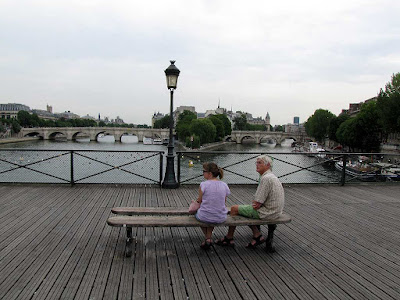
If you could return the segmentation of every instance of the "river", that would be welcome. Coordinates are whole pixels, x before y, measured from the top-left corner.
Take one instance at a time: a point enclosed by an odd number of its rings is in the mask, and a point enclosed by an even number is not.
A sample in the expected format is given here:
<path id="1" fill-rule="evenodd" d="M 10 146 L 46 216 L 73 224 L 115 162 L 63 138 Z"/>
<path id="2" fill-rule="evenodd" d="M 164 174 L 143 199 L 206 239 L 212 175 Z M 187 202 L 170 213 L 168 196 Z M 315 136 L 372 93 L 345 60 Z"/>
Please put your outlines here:
<path id="1" fill-rule="evenodd" d="M 237 143 L 228 143 L 212 149 L 212 151 L 224 151 L 220 154 L 197 154 L 194 156 L 181 156 L 181 181 L 188 183 L 198 183 L 203 180 L 201 173 L 203 161 L 214 161 L 226 169 L 225 176 L 225 180 L 230 183 L 253 183 L 257 182 L 258 174 L 256 173 L 254 164 L 256 155 L 250 152 L 270 153 L 274 160 L 273 172 L 285 183 L 335 182 L 339 181 L 339 172 L 319 165 L 315 157 L 309 157 L 305 155 L 295 155 L 291 153 L 291 148 L 278 146 L 271 148 L 257 144 L 251 143 L 235 144 Z M 12 149 L 59 150 L 84 150 L 117 151 L 163 151 L 166 153 L 167 147 L 163 145 L 145 145 L 141 143 L 126 143 L 116 142 L 112 143 L 96 142 L 81 142 L 69 141 L 63 142 L 37 140 L 17 143 L 7 144 L 0 145 L 0 150 L 5 148 Z M 149 172 L 156 172 L 157 168 L 148 168 L 152 164 L 157 165 L 157 157 L 153 160 L 142 164 L 134 164 L 139 166 L 143 169 L 142 174 Z M 115 165 L 125 163 L 121 160 L 114 158 L 116 160 L 109 163 Z M 93 168 L 94 162 L 86 164 L 80 168 Z M 249 154 L 228 154 L 224 152 L 249 152 Z M 176 151 L 184 151 L 183 147 L 178 146 L 174 147 Z M 27 156 L 32 154 L 24 153 L 26 163 L 27 161 Z M 110 158 L 95 158 L 106 161 Z M 17 159 L 21 164 L 21 159 L 18 155 Z M 92 181 L 83 181 L 92 183 L 96 180 Z M 138 183 L 147 182 L 139 180 Z M 133 169 L 129 171 L 137 172 Z M 126 182 L 123 178 L 121 182 Z M 69 163 L 64 162 L 65 166 Z M 103 182 L 102 178 L 99 182 Z M 52 166 L 49 162 L 49 167 Z"/>

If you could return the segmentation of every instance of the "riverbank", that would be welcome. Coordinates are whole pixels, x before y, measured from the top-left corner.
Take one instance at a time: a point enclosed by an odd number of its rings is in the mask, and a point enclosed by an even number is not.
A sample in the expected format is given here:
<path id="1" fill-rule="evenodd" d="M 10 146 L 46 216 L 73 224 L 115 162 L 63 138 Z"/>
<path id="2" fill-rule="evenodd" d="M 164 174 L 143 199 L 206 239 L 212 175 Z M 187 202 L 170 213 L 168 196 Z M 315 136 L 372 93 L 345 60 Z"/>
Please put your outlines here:
<path id="1" fill-rule="evenodd" d="M 41 139 L 38 137 L 24 137 L 22 138 L 8 138 L 0 139 L 0 144 L 18 143 L 19 142 L 33 141 Z"/>

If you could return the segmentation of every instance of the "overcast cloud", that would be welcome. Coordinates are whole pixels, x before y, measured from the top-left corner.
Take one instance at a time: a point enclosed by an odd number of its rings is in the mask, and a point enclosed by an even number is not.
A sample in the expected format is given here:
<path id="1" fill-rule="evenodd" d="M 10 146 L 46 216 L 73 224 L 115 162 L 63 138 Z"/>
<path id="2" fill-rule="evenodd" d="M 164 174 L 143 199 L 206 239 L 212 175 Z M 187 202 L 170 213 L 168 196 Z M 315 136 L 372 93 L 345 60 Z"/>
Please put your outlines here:
<path id="1" fill-rule="evenodd" d="M 166 86 L 164 70 L 168 67 L 170 59 L 176 60 L 176 65 L 181 71 L 174 97 L 174 107 L 182 105 L 195 106 L 197 113 L 216 108 L 220 99 L 221 107 L 249 112 L 255 117 L 270 114 L 272 125 L 291 123 L 296 115 L 302 123 L 318 108 L 327 109 L 337 115 L 351 103 L 363 101 L 377 95 L 394 73 L 400 72 L 400 1 L 385 0 L 367 1 L 338 0 L 332 1 L 264 1 L 172 0 L 166 1 L 106 0 L 0 0 L 0 103 L 21 103 L 37 109 L 45 109 L 47 104 L 52 105 L 54 112 L 70 111 L 79 114 L 114 118 L 119 115 L 127 123 L 150 124 L 153 112 L 169 113 L 169 93 Z"/>

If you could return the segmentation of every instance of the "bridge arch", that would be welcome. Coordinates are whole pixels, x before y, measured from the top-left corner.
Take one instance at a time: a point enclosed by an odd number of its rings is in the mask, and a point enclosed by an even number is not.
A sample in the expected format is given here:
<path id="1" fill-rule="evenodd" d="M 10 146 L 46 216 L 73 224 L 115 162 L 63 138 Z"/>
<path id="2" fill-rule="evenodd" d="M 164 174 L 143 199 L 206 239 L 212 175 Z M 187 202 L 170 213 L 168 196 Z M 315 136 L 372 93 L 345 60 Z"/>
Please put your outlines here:
<path id="1" fill-rule="evenodd" d="M 33 131 L 23 135 L 23 137 L 38 137 L 42 140 L 46 139 L 45 138 L 42 132 L 37 131 Z"/>

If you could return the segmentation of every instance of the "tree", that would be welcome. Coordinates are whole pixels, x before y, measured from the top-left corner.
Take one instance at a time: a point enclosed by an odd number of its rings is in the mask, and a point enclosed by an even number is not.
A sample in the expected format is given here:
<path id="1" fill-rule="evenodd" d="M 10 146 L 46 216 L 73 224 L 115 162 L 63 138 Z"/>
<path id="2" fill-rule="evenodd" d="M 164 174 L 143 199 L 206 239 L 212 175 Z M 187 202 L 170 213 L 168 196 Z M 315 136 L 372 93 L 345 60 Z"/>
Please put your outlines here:
<path id="1" fill-rule="evenodd" d="M 158 129 L 163 128 L 169 128 L 170 120 L 170 118 L 168 114 L 166 115 L 162 118 L 158 120 L 156 120 L 154 124 L 154 128 Z"/>
<path id="2" fill-rule="evenodd" d="M 336 135 L 338 129 L 342 123 L 349 119 L 349 117 L 347 114 L 343 114 L 337 117 L 336 116 L 332 118 L 329 124 L 328 131 L 328 135 L 329 139 L 334 141 L 339 142 L 339 141 Z"/>
<path id="3" fill-rule="evenodd" d="M 379 122 L 382 127 L 385 134 L 400 132 L 400 73 L 392 75 L 391 81 L 387 83 L 384 90 L 381 89 L 378 95 L 377 100 L 377 109 L 379 117 Z"/>
<path id="4" fill-rule="evenodd" d="M 222 121 L 224 128 L 225 136 L 230 135 L 232 130 L 232 125 L 230 121 L 226 115 L 224 114 L 218 114 L 214 116 L 218 118 Z"/>
<path id="5" fill-rule="evenodd" d="M 275 125 L 274 127 L 274 131 L 279 132 L 284 132 L 284 127 L 281 125 Z"/>
<path id="6" fill-rule="evenodd" d="M 190 128 L 191 123 L 192 121 L 197 119 L 197 115 L 193 112 L 186 110 L 184 112 L 179 115 L 175 129 L 177 135 L 179 140 L 183 142 L 185 141 L 187 137 L 191 135 Z"/>
<path id="7" fill-rule="evenodd" d="M 215 115 L 210 115 L 208 118 L 210 119 L 216 128 L 216 140 L 214 141 L 221 141 L 225 136 L 225 132 L 224 125 L 221 119 Z"/>
<path id="8" fill-rule="evenodd" d="M 15 133 L 19 133 L 21 129 L 21 127 L 17 120 L 13 119 L 12 124 L 12 132 Z"/>
<path id="9" fill-rule="evenodd" d="M 309 117 L 305 124 L 305 127 L 307 134 L 313 137 L 318 141 L 321 142 L 326 138 L 328 134 L 328 130 L 330 122 L 335 116 L 335 115 L 330 112 L 331 111 L 321 109 L 317 109 L 311 117 Z"/>
<path id="10" fill-rule="evenodd" d="M 359 150 L 362 152 L 379 152 L 381 141 L 381 136 L 382 128 L 378 121 L 378 113 L 376 108 L 377 104 L 375 101 L 371 101 L 362 105 L 360 112 L 353 118 L 351 118 L 343 122 L 339 127 L 336 134 L 338 141 L 342 144 L 350 147 L 352 151 Z"/>
<path id="11" fill-rule="evenodd" d="M 22 127 L 29 127 L 31 124 L 31 118 L 29 112 L 21 110 L 22 111 L 19 111 L 17 115 L 17 119 L 19 123 Z"/>
<path id="12" fill-rule="evenodd" d="M 201 144 L 213 142 L 215 140 L 216 134 L 216 128 L 210 119 L 206 118 L 207 119 L 198 119 L 192 120 L 192 121 L 190 125 L 190 134 L 199 136 Z"/>
<path id="13" fill-rule="evenodd" d="M 246 130 L 247 118 L 245 114 L 244 113 L 240 113 L 240 115 L 235 117 L 233 120 L 234 124 L 234 130 Z"/>

